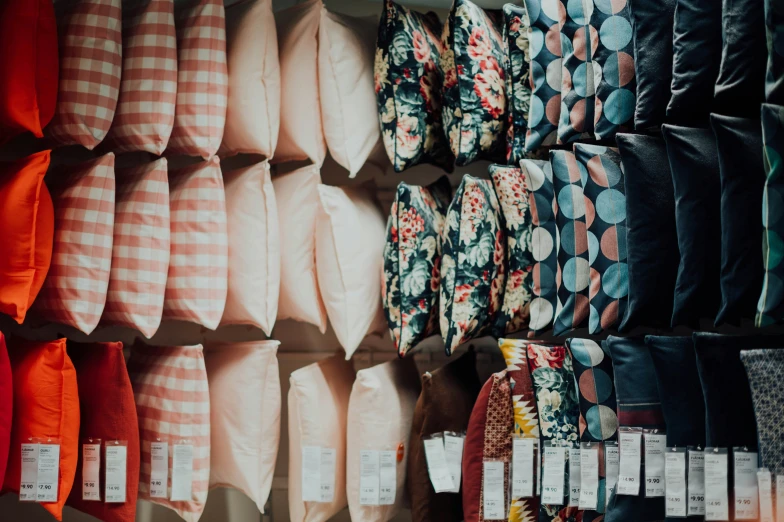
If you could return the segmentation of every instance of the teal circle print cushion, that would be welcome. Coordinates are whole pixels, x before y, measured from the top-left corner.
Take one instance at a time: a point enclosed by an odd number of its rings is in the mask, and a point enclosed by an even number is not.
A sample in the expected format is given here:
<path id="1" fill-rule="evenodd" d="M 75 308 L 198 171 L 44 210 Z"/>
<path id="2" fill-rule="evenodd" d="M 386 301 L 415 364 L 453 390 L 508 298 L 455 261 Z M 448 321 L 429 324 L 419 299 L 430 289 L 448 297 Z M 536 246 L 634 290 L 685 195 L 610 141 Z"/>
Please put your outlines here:
<path id="1" fill-rule="evenodd" d="M 530 26 L 528 14 L 525 7 L 507 3 L 503 8 L 504 19 L 503 36 L 505 47 L 505 55 L 507 106 L 507 112 L 506 163 L 512 165 L 518 165 L 520 160 L 524 158 L 525 139 L 531 95 L 530 74 L 530 56 L 529 34 Z"/>
<path id="2" fill-rule="evenodd" d="M 454 159 L 449 149 L 442 125 L 442 71 L 440 61 L 440 37 L 441 25 L 436 16 L 431 13 L 425 15 L 408 9 L 390 0 L 385 0 L 379 26 L 374 67 L 374 83 L 379 113 L 379 119 L 384 147 L 396 173 L 418 164 L 433 164 L 451 172 Z"/>
<path id="3" fill-rule="evenodd" d="M 765 19 L 768 48 L 768 59 L 766 77 L 765 98 L 768 103 L 777 104 L 784 104 L 784 5 L 778 0 L 765 0 Z"/>
<path id="4" fill-rule="evenodd" d="M 626 240 L 627 234 L 625 184 L 618 150 L 603 146 L 576 144 L 574 148 L 576 160 L 589 171 L 583 189 L 586 202 L 586 218 L 589 253 L 590 275 L 589 306 L 589 333 L 596 334 L 615 327 L 625 315 L 628 303 L 629 289 L 629 275 Z"/>
<path id="5" fill-rule="evenodd" d="M 505 240 L 501 225 L 501 216 L 498 202 L 491 181 L 465 175 L 447 211 L 446 222 L 441 236 L 442 246 L 441 275 L 439 295 L 440 327 L 447 355 L 451 354 L 458 346 L 484 333 L 491 325 L 491 321 L 500 308 L 504 284 Z"/>
<path id="6" fill-rule="evenodd" d="M 444 75 L 443 89 L 444 103 L 442 112 L 445 132 L 458 166 L 466 166 L 479 158 L 502 163 L 506 157 L 506 127 L 507 118 L 505 55 L 500 25 L 496 25 L 486 12 L 468 0 L 455 0 L 442 34 L 442 60 Z"/>
<path id="7" fill-rule="evenodd" d="M 558 128 L 558 143 L 569 143 L 581 138 L 592 138 L 594 121 L 594 96 L 595 92 L 592 56 L 596 41 L 596 31 L 591 28 L 589 22 L 594 1 L 574 0 L 561 0 L 566 14 L 560 32 L 562 59 L 561 82 L 561 104 Z"/>
<path id="8" fill-rule="evenodd" d="M 445 176 L 434 183 L 426 187 L 410 185 L 402 182 L 398 185 L 388 221 L 384 254 L 384 267 L 382 287 L 382 301 L 392 339 L 401 358 L 427 336 L 437 332 L 439 271 L 441 251 L 440 237 L 451 195 L 450 182 Z"/>

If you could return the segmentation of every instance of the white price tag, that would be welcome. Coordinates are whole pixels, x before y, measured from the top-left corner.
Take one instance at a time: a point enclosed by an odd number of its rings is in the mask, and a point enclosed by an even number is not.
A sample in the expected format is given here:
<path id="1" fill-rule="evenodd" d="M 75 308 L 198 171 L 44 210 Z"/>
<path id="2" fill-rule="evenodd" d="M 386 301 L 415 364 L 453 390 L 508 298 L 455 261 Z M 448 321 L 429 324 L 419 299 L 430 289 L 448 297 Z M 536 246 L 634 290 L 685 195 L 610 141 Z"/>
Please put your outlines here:
<path id="1" fill-rule="evenodd" d="M 705 516 L 705 472 L 704 451 L 698 450 L 689 450 L 688 455 L 689 460 L 688 479 L 688 516 Z"/>
<path id="2" fill-rule="evenodd" d="M 169 460 L 168 455 L 168 442 L 152 442 L 150 447 L 151 459 L 150 490 L 150 498 L 167 498 Z"/>
<path id="3" fill-rule="evenodd" d="M 568 505 L 571 507 L 575 507 L 579 506 L 581 483 L 581 473 L 580 448 L 569 448 L 569 501 Z"/>
<path id="4" fill-rule="evenodd" d="M 320 474 L 321 466 L 321 448 L 313 446 L 302 446 L 302 453 L 301 486 L 303 502 L 319 502 L 321 497 L 321 478 Z"/>
<path id="5" fill-rule="evenodd" d="M 639 496 L 640 484 L 641 452 L 641 432 L 635 432 L 621 431 L 619 435 L 620 460 L 618 486 L 617 494 L 622 495 Z"/>
<path id="6" fill-rule="evenodd" d="M 735 451 L 733 454 L 734 458 L 734 482 L 735 504 L 735 520 L 757 520 L 759 513 L 759 508 L 758 504 L 759 496 L 757 485 L 758 455 L 756 452 Z"/>
<path id="7" fill-rule="evenodd" d="M 193 470 L 194 453 L 192 444 L 172 444 L 172 484 L 170 501 L 192 501 Z"/>
<path id="8" fill-rule="evenodd" d="M 320 497 L 319 501 L 323 503 L 333 502 L 335 493 L 335 479 L 337 459 L 336 449 L 332 448 L 320 448 Z"/>
<path id="9" fill-rule="evenodd" d="M 435 437 L 424 440 L 425 455 L 430 479 L 436 493 L 452 492 L 455 488 L 447 462 L 444 443 L 442 437 Z"/>
<path id="10" fill-rule="evenodd" d="M 462 473 L 462 461 L 464 441 L 464 437 L 444 434 L 444 449 L 447 465 L 453 485 L 452 493 L 460 493 L 460 488 Z"/>
<path id="11" fill-rule="evenodd" d="M 542 486 L 542 462 L 543 456 L 540 450 L 539 440 L 535 440 L 535 471 L 536 481 L 535 492 L 536 496 L 541 496 Z"/>
<path id="12" fill-rule="evenodd" d="M 380 451 L 380 488 L 379 505 L 394 505 L 397 492 L 397 451 Z"/>
<path id="13" fill-rule="evenodd" d="M 644 433 L 645 491 L 645 496 L 651 498 L 665 496 L 665 467 L 666 437 L 664 434 L 652 433 Z"/>
<path id="14" fill-rule="evenodd" d="M 776 522 L 784 522 L 784 475 L 776 475 Z"/>
<path id="15" fill-rule="evenodd" d="M 565 469 L 565 448 L 558 446 L 546 446 L 544 449 L 544 465 L 542 485 L 542 503 L 552 505 L 563 505 L 565 493 L 564 489 Z"/>
<path id="16" fill-rule="evenodd" d="M 528 438 L 513 438 L 513 445 L 512 470 L 512 497 L 515 499 L 534 497 L 534 439 Z"/>
<path id="17" fill-rule="evenodd" d="M 23 443 L 21 446 L 21 479 L 19 496 L 19 500 L 25 502 L 35 502 L 37 498 L 37 487 L 39 443 Z"/>
<path id="18" fill-rule="evenodd" d="M 609 503 L 612 491 L 615 490 L 618 482 L 620 458 L 618 446 L 605 444 L 605 461 L 606 481 L 605 486 L 605 509 Z"/>
<path id="19" fill-rule="evenodd" d="M 775 522 L 773 504 L 772 477 L 771 472 L 766 469 L 760 469 L 757 474 L 758 488 L 759 492 L 760 522 Z"/>
<path id="20" fill-rule="evenodd" d="M 504 484 L 504 463 L 500 461 L 485 461 L 483 464 L 483 516 L 484 520 L 506 520 L 506 510 Z"/>
<path id="21" fill-rule="evenodd" d="M 106 445 L 105 454 L 105 503 L 122 503 L 126 502 L 127 478 L 127 445 Z"/>
<path id="22" fill-rule="evenodd" d="M 41 443 L 39 446 L 38 463 L 38 472 L 37 479 L 38 485 L 37 502 L 56 502 L 58 498 L 59 470 L 60 444 Z"/>
<path id="23" fill-rule="evenodd" d="M 100 490 L 100 455 L 101 443 L 86 443 L 82 445 L 82 500 L 87 501 L 101 501 Z"/>
<path id="24" fill-rule="evenodd" d="M 361 505 L 370 506 L 375 506 L 379 505 L 380 490 L 380 457 L 378 451 L 366 450 L 360 451 L 360 479 L 359 492 L 360 496 L 359 500 Z"/>
<path id="25" fill-rule="evenodd" d="M 705 470 L 705 521 L 729 521 L 728 485 L 728 459 L 726 453 L 716 453 L 706 449 L 704 458 Z"/>
<path id="26" fill-rule="evenodd" d="M 682 452 L 677 452 L 667 451 L 665 458 L 665 511 L 667 517 L 685 517 L 687 513 L 686 454 Z"/>
<path id="27" fill-rule="evenodd" d="M 583 510 L 597 510 L 598 506 L 599 466 L 599 453 L 598 448 L 593 447 L 589 448 L 582 448 L 580 452 L 580 472 L 581 480 L 580 495 L 578 505 L 578 509 Z"/>

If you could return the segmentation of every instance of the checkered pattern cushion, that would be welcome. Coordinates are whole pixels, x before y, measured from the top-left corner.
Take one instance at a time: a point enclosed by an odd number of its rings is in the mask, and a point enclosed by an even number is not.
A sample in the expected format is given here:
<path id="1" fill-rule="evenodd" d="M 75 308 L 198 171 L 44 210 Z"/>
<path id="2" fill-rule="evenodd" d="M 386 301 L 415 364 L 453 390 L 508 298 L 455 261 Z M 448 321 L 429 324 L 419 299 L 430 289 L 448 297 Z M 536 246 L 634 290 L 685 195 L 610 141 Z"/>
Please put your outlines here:
<path id="1" fill-rule="evenodd" d="M 62 168 L 46 177 L 52 196 L 55 212 L 55 228 L 52 259 L 49 272 L 33 308 L 46 320 L 74 327 L 88 335 L 92 332 L 100 320 L 106 300 L 112 256 L 115 197 L 114 155 L 111 153 L 76 166 Z"/>
<path id="2" fill-rule="evenodd" d="M 105 141 L 107 146 L 114 152 L 145 151 L 158 155 L 162 154 L 168 143 L 173 128 L 177 88 L 177 53 L 174 17 L 174 0 L 124 0 L 123 5 L 123 49 L 122 78 L 117 108 L 114 120 Z"/>
<path id="3" fill-rule="evenodd" d="M 121 22 L 121 0 L 76 0 L 57 3 L 60 40 L 60 69 L 59 90 L 55 115 L 45 133 L 61 144 L 80 144 L 90 150 L 103 141 L 112 123 L 119 95 L 122 59 Z"/>
<path id="4" fill-rule="evenodd" d="M 223 0 L 198 0 L 179 4 L 175 10 L 178 57 L 178 79 L 175 121 L 167 152 L 171 155 L 181 154 L 209 158 L 217 152 L 222 140 L 226 115 L 228 91 L 228 77 L 226 53 L 225 18 Z"/>
<path id="5" fill-rule="evenodd" d="M 154 162 L 134 168 L 117 169 L 117 188 L 111 273 L 102 324 L 135 328 L 148 338 L 155 334 L 161 321 L 169 262 L 170 247 L 169 192 L 167 177 L 167 159 L 160 159 Z"/>
<path id="6" fill-rule="evenodd" d="M 139 477 L 139 498 L 168 507 L 173 510 L 187 522 L 197 522 L 203 511 L 209 488 L 210 464 L 210 399 L 202 346 L 155 347 L 138 344 L 132 347 L 128 368 L 135 396 L 141 444 L 141 463 Z M 150 444 L 158 439 L 169 444 L 169 468 L 172 464 L 172 445 L 186 439 L 193 447 L 193 476 L 191 501 L 171 501 L 166 498 L 149 498 L 151 467 Z M 172 475 L 170 471 L 168 488 L 170 494 Z"/>
<path id="7" fill-rule="evenodd" d="M 165 294 L 163 318 L 194 322 L 213 330 L 218 326 L 224 310 L 227 294 L 228 260 L 228 245 L 227 222 L 223 181 L 218 159 L 214 156 L 211 160 L 170 172 L 169 179 L 171 234 L 171 255 Z"/>

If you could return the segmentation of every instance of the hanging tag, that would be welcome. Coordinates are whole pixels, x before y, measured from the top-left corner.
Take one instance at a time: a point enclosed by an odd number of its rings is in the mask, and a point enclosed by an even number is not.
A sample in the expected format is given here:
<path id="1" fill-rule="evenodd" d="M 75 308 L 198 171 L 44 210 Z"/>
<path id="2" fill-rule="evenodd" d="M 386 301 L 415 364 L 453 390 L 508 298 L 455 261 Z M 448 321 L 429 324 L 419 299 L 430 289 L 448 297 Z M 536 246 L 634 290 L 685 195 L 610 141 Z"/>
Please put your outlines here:
<path id="1" fill-rule="evenodd" d="M 611 492 L 616 489 L 618 481 L 620 458 L 618 443 L 614 441 L 607 441 L 605 444 L 605 463 L 606 479 L 605 510 L 611 497 Z"/>
<path id="2" fill-rule="evenodd" d="M 464 441 L 465 439 L 464 435 L 458 434 L 454 432 L 444 432 L 444 448 L 447 465 L 453 485 L 453 489 L 449 492 L 459 493 L 462 475 L 462 461 Z"/>
<path id="3" fill-rule="evenodd" d="M 536 490 L 535 494 L 540 497 L 542 489 L 542 459 L 543 457 L 540 448 L 539 440 L 536 438 L 534 445 L 534 458 L 535 466 L 536 486 Z"/>
<path id="4" fill-rule="evenodd" d="M 336 448 L 320 448 L 320 497 L 318 501 L 322 503 L 330 503 L 334 501 L 335 491 L 335 479 L 337 459 Z"/>
<path id="5" fill-rule="evenodd" d="M 194 458 L 193 445 L 184 441 L 172 445 L 172 476 L 171 501 L 192 501 L 193 470 L 193 462 Z"/>
<path id="6" fill-rule="evenodd" d="M 534 497 L 534 439 L 528 438 L 513 438 L 513 445 L 512 470 L 512 497 L 515 499 Z"/>
<path id="7" fill-rule="evenodd" d="M 397 491 L 397 451 L 379 451 L 380 459 L 380 488 L 379 505 L 394 505 Z"/>
<path id="8" fill-rule="evenodd" d="M 82 446 L 82 500 L 87 501 L 100 501 L 100 479 L 101 439 L 86 439 Z"/>
<path id="9" fill-rule="evenodd" d="M 758 456 L 757 452 L 752 452 L 746 451 L 746 448 L 737 448 L 733 449 L 734 473 L 735 520 L 757 520 L 759 513 L 759 505 L 758 507 L 759 496 L 757 484 Z"/>
<path id="10" fill-rule="evenodd" d="M 544 464 L 542 486 L 542 503 L 552 505 L 563 505 L 565 493 L 564 489 L 565 467 L 565 448 L 553 445 L 544 447 Z"/>
<path id="11" fill-rule="evenodd" d="M 484 520 L 506 520 L 506 510 L 504 484 L 504 462 L 500 461 L 484 461 L 483 466 L 483 516 Z"/>
<path id="12" fill-rule="evenodd" d="M 106 442 L 105 451 L 105 503 L 122 503 L 126 502 L 127 480 L 127 441 L 114 440 Z"/>
<path id="13" fill-rule="evenodd" d="M 621 428 L 619 435 L 620 460 L 618 486 L 617 495 L 639 496 L 640 485 L 641 451 L 641 442 L 642 434 L 641 429 L 635 428 Z"/>
<path id="14" fill-rule="evenodd" d="M 776 475 L 776 522 L 784 522 L 784 475 Z"/>
<path id="15" fill-rule="evenodd" d="M 302 446 L 302 453 L 301 485 L 302 495 L 303 502 L 319 502 L 321 497 L 321 448 L 314 446 Z"/>
<path id="16" fill-rule="evenodd" d="M 705 465 L 704 452 L 701 450 L 689 449 L 688 454 L 689 461 L 688 476 L 688 516 L 705 516 Z"/>
<path id="17" fill-rule="evenodd" d="M 445 449 L 442 435 L 438 434 L 424 439 L 425 455 L 430 479 L 436 493 L 451 492 L 455 488 L 446 459 Z"/>
<path id="18" fill-rule="evenodd" d="M 718 448 L 706 448 L 704 456 L 705 474 L 705 521 L 729 521 L 728 485 L 728 455 L 726 449 Z"/>
<path id="19" fill-rule="evenodd" d="M 759 496 L 760 517 L 759 522 L 775 522 L 773 505 L 772 476 L 770 471 L 766 468 L 762 468 L 757 472 L 757 477 Z"/>
<path id="20" fill-rule="evenodd" d="M 666 446 L 666 435 L 655 430 L 643 432 L 644 442 L 645 482 L 645 496 L 651 498 L 665 496 L 665 485 L 664 474 Z"/>
<path id="21" fill-rule="evenodd" d="M 38 484 L 37 478 L 38 470 L 39 444 L 36 439 L 29 439 L 29 442 L 21 444 L 21 480 L 20 485 L 19 500 L 23 502 L 35 502 L 37 498 Z"/>
<path id="22" fill-rule="evenodd" d="M 581 480 L 580 495 L 578 505 L 578 509 L 583 510 L 597 510 L 598 506 L 599 466 L 599 454 L 598 447 L 591 443 L 583 443 L 580 452 L 580 474 Z"/>
<path id="23" fill-rule="evenodd" d="M 568 506 L 573 507 L 579 506 L 581 483 L 581 453 L 580 448 L 569 448 L 569 499 Z"/>
<path id="24" fill-rule="evenodd" d="M 41 503 L 56 502 L 58 498 L 60 446 L 58 441 L 54 439 L 47 439 L 47 441 L 39 443 L 38 464 L 38 473 L 37 477 L 38 487 L 38 493 L 35 501 Z"/>
<path id="25" fill-rule="evenodd" d="M 360 481 L 359 492 L 360 496 L 359 500 L 361 505 L 370 506 L 375 506 L 379 505 L 380 497 L 380 470 L 380 457 L 378 451 L 368 450 L 362 450 L 360 453 Z"/>
<path id="26" fill-rule="evenodd" d="M 672 448 L 666 450 L 665 463 L 665 511 L 667 517 L 687 517 L 686 465 L 686 455 L 682 448 Z"/>
<path id="27" fill-rule="evenodd" d="M 159 440 L 150 444 L 151 462 L 150 489 L 150 498 L 167 498 L 169 460 L 168 455 L 168 442 L 162 442 Z"/>

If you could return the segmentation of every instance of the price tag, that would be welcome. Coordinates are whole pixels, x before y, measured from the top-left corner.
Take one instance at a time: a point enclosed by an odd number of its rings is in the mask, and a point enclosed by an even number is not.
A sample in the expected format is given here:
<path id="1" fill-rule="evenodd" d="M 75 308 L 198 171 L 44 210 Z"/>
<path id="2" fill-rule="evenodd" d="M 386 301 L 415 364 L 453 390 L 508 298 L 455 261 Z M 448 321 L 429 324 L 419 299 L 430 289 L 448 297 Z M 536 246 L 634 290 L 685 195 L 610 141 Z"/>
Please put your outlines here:
<path id="1" fill-rule="evenodd" d="M 397 451 L 380 451 L 380 488 L 379 505 L 394 505 L 397 491 Z"/>
<path id="2" fill-rule="evenodd" d="M 193 446 L 190 444 L 173 444 L 172 449 L 172 488 L 170 500 L 175 501 L 192 501 L 193 468 L 193 459 L 194 461 Z"/>
<path id="3" fill-rule="evenodd" d="M 501 461 L 485 461 L 483 464 L 483 516 L 484 520 L 506 520 L 506 510 L 504 484 L 504 463 Z"/>
<path id="4" fill-rule="evenodd" d="M 436 493 L 448 492 L 452 492 L 455 488 L 446 459 L 445 448 L 442 437 L 433 437 L 424 440 L 424 447 L 428 470 L 431 482 Z"/>
<path id="5" fill-rule="evenodd" d="M 612 491 L 615 490 L 618 482 L 620 458 L 618 444 L 605 443 L 605 469 L 606 473 L 605 502 L 605 509 L 609 503 Z"/>
<path id="6" fill-rule="evenodd" d="M 453 485 L 451 492 L 460 493 L 460 488 L 462 473 L 462 461 L 464 441 L 464 437 L 445 433 L 444 436 L 444 449 L 447 465 Z"/>
<path id="7" fill-rule="evenodd" d="M 150 446 L 151 459 L 150 498 L 167 498 L 168 476 L 168 442 L 152 442 Z"/>
<path id="8" fill-rule="evenodd" d="M 756 520 L 759 516 L 759 508 L 758 504 L 759 496 L 757 484 L 758 456 L 756 452 L 734 451 L 734 476 L 735 510 L 735 520 Z"/>
<path id="9" fill-rule="evenodd" d="M 41 443 L 39 445 L 37 481 L 38 485 L 37 502 L 56 502 L 58 498 L 59 470 L 60 445 L 56 443 Z"/>
<path id="10" fill-rule="evenodd" d="M 580 474 L 581 480 L 580 495 L 578 505 L 578 510 L 597 510 L 598 506 L 599 466 L 599 452 L 597 447 L 584 447 L 580 450 Z"/>
<path id="11" fill-rule="evenodd" d="M 665 458 L 665 509 L 667 517 L 686 517 L 687 513 L 686 469 L 686 453 L 679 451 L 671 451 L 667 450 Z"/>
<path id="12" fill-rule="evenodd" d="M 776 475 L 776 522 L 784 522 L 784 475 Z"/>
<path id="13" fill-rule="evenodd" d="M 569 507 L 575 507 L 579 506 L 581 486 L 581 450 L 578 448 L 569 448 Z"/>
<path id="14" fill-rule="evenodd" d="M 23 502 L 35 502 L 37 498 L 38 483 L 37 479 L 38 469 L 39 443 L 23 443 L 21 446 L 21 479 L 19 496 L 19 500 Z"/>
<path id="15" fill-rule="evenodd" d="M 640 484 L 641 452 L 641 432 L 637 431 L 622 431 L 619 432 L 620 465 L 617 494 L 622 495 L 639 496 Z"/>
<path id="16" fill-rule="evenodd" d="M 705 471 L 704 452 L 700 450 L 689 450 L 688 491 L 689 495 L 688 502 L 688 516 L 701 516 L 705 515 Z"/>
<path id="17" fill-rule="evenodd" d="M 775 522 L 774 516 L 772 484 L 772 476 L 770 471 L 766 469 L 760 469 L 757 474 L 757 478 L 759 494 L 760 518 L 760 522 Z"/>
<path id="18" fill-rule="evenodd" d="M 512 497 L 515 499 L 534 497 L 534 439 L 528 438 L 513 438 L 513 445 L 512 470 Z"/>
<path id="19" fill-rule="evenodd" d="M 706 447 L 704 458 L 705 472 L 705 517 L 706 521 L 729 521 L 728 485 L 728 457 L 726 451 L 722 452 L 716 452 Z"/>
<path id="20" fill-rule="evenodd" d="M 337 457 L 336 449 L 332 448 L 320 448 L 320 497 L 319 501 L 323 503 L 328 503 L 333 502 L 335 493 L 335 480 Z"/>
<path id="21" fill-rule="evenodd" d="M 645 496 L 651 498 L 665 496 L 665 469 L 666 435 L 658 433 L 644 433 L 645 485 Z"/>
<path id="22" fill-rule="evenodd" d="M 535 464 L 535 471 L 536 481 L 535 492 L 536 496 L 541 496 L 542 484 L 542 460 L 543 456 L 540 451 L 539 441 L 535 439 L 535 444 L 534 448 L 535 454 L 534 460 Z"/>
<path id="23" fill-rule="evenodd" d="M 565 448 L 558 446 L 546 446 L 544 449 L 544 465 L 542 485 L 542 503 L 552 505 L 563 505 L 565 493 L 564 489 L 565 469 Z"/>
<path id="24" fill-rule="evenodd" d="M 360 505 L 373 506 L 379 505 L 380 495 L 380 470 L 380 457 L 378 451 L 366 450 L 360 451 L 360 500 Z"/>
<path id="25" fill-rule="evenodd" d="M 86 443 L 82 445 L 82 460 L 83 464 L 82 471 L 82 479 L 83 485 L 82 490 L 82 500 L 87 501 L 101 501 L 100 490 L 100 453 L 101 445 L 99 441 L 98 443 Z"/>
<path id="26" fill-rule="evenodd" d="M 126 502 L 127 462 L 127 444 L 120 441 L 112 441 L 107 443 L 105 450 L 105 503 L 122 503 Z"/>

